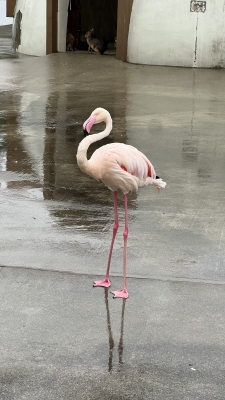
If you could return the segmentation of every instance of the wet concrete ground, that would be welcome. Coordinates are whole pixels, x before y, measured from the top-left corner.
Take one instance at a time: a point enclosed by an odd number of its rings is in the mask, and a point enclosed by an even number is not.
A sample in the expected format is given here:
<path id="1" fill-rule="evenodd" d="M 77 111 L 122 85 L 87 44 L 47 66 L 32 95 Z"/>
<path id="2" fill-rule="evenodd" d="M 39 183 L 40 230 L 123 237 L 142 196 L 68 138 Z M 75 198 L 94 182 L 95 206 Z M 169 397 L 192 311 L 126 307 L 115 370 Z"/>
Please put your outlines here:
<path id="1" fill-rule="evenodd" d="M 13 50 L 12 47 L 12 26 L 11 24 L 9 25 L 0 26 L 0 61 L 1 59 L 12 58 L 18 58 L 20 55 Z"/>
<path id="2" fill-rule="evenodd" d="M 1 201 L 0 205 L 1 225 L 0 249 L 1 281 L 0 321 L 1 327 L 1 399 L 8 399 L 182 399 L 224 399 L 224 364 L 225 346 L 223 305 L 225 276 L 224 267 L 224 198 L 225 190 L 224 169 L 225 75 L 223 70 L 198 70 L 130 65 L 117 61 L 111 52 L 101 57 L 76 52 L 63 54 L 53 54 L 42 58 L 28 57 L 0 60 L 0 163 Z M 90 152 L 104 143 L 119 141 L 136 146 L 151 160 L 157 172 L 168 184 L 159 197 L 155 188 L 148 187 L 129 197 L 128 286 L 130 297 L 126 302 L 112 299 L 111 294 L 99 288 L 92 289 L 93 278 L 104 275 L 113 222 L 112 195 L 103 185 L 82 174 L 77 167 L 75 156 L 78 144 L 82 138 L 82 124 L 94 108 L 102 106 L 110 110 L 114 123 L 113 134 L 97 145 L 91 147 Z M 120 195 L 120 230 L 116 241 L 112 263 L 112 290 L 121 287 L 122 263 L 123 201 Z"/>

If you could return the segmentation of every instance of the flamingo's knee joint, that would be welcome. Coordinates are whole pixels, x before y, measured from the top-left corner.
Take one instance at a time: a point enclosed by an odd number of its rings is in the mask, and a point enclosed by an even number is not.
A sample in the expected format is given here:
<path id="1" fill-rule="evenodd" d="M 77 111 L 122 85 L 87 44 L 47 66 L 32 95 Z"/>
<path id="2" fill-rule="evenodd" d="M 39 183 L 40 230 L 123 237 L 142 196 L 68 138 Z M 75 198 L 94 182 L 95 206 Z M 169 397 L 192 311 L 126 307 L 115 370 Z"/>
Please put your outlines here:
<path id="1" fill-rule="evenodd" d="M 124 239 L 127 239 L 128 235 L 128 229 L 125 229 L 123 233 Z"/>
<path id="2" fill-rule="evenodd" d="M 119 227 L 119 224 L 117 223 L 115 223 L 113 227 L 113 232 L 116 233 Z"/>

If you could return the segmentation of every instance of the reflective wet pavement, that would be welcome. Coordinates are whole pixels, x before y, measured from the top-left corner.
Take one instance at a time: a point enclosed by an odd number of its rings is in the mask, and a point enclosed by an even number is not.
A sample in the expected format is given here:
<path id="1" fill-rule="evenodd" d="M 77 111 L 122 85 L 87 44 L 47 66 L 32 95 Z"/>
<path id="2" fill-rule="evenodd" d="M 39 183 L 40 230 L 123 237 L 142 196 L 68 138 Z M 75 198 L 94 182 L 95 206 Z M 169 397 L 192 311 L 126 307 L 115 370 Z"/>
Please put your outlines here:
<path id="1" fill-rule="evenodd" d="M 224 269 L 224 200 L 225 190 L 224 169 L 225 75 L 223 70 L 198 70 L 130 65 L 118 62 L 110 52 L 102 57 L 76 53 L 54 54 L 42 58 L 30 57 L 0 60 L 0 170 L 1 196 L 0 211 L 1 219 L 0 256 L 2 287 L 1 314 L 2 340 L 0 366 L 3 372 L 2 398 L 20 399 L 105 399 L 223 399 L 224 319 L 223 311 L 225 274 Z M 113 220 L 112 193 L 100 183 L 80 173 L 76 163 L 76 150 L 82 135 L 82 123 L 98 105 L 109 109 L 114 121 L 113 134 L 97 145 L 91 147 L 89 154 L 99 145 L 116 141 L 133 145 L 146 154 L 168 186 L 159 196 L 154 188 L 145 188 L 129 197 L 128 280 L 130 297 L 127 301 L 121 318 L 123 304 L 120 300 L 112 301 L 111 295 L 98 288 L 92 289 L 92 280 L 105 272 Z M 120 195 L 120 230 L 116 240 L 112 264 L 112 289 L 118 289 L 121 283 L 122 263 L 123 201 Z"/>
<path id="2" fill-rule="evenodd" d="M 12 25 L 3 25 L 5 26 L 0 26 L 0 61 L 1 59 L 12 58 L 18 58 L 20 55 L 13 50 L 12 47 Z"/>
<path id="3" fill-rule="evenodd" d="M 1 272 L 1 299 L 0 304 L 1 332 L 0 391 L 2 400 L 37 399 L 77 399 L 87 400 L 92 399 L 126 400 L 147 399 L 167 400 L 190 399 L 224 399 L 224 305 L 225 297 L 224 286 L 187 282 L 166 282 L 143 279 L 127 279 L 132 296 L 127 300 L 113 300 L 107 290 L 90 288 L 90 280 L 94 277 L 71 274 L 27 269 L 3 268 Z M 115 278 L 115 284 L 120 285 L 120 279 Z"/>

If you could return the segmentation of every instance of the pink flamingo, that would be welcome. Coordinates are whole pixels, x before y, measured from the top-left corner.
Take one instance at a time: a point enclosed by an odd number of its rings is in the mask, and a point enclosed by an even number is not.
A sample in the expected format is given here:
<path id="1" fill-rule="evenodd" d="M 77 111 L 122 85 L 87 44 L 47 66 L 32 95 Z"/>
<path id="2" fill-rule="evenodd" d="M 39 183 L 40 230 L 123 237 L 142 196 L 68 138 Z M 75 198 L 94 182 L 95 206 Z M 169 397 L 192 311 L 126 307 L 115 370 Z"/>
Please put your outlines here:
<path id="1" fill-rule="evenodd" d="M 110 280 L 109 276 L 110 266 L 114 242 L 119 225 L 118 220 L 117 195 L 117 190 L 120 189 L 124 195 L 125 219 L 125 227 L 123 235 L 124 239 L 123 272 L 123 289 L 111 292 L 115 297 L 128 298 L 128 294 L 126 280 L 126 259 L 128 231 L 128 192 L 137 191 L 139 187 L 146 186 L 150 184 L 155 185 L 159 190 L 167 185 L 161 178 L 157 177 L 153 166 L 145 155 L 132 146 L 121 143 L 113 143 L 102 146 L 95 151 L 89 160 L 87 158 L 87 150 L 91 144 L 108 136 L 112 129 L 112 119 L 108 111 L 102 108 L 98 108 L 93 111 L 88 119 L 84 122 L 83 127 L 85 138 L 80 142 L 77 152 L 77 160 L 79 168 L 84 172 L 97 180 L 101 180 L 109 189 L 113 191 L 114 205 L 114 221 L 113 232 L 109 254 L 105 278 L 94 282 L 94 286 L 106 287 L 110 287 Z M 92 126 L 105 121 L 106 126 L 104 130 L 97 134 L 93 134 L 89 136 Z"/>

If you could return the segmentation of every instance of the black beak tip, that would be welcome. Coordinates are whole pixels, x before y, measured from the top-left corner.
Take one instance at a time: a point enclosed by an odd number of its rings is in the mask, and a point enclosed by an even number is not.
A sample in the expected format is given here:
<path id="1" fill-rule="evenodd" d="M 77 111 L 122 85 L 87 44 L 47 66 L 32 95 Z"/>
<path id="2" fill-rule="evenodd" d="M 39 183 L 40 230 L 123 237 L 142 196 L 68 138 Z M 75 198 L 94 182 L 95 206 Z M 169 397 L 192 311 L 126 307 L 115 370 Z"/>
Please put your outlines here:
<path id="1" fill-rule="evenodd" d="M 84 137 L 88 136 L 88 133 L 86 129 L 87 128 L 83 129 L 83 131 Z"/>

